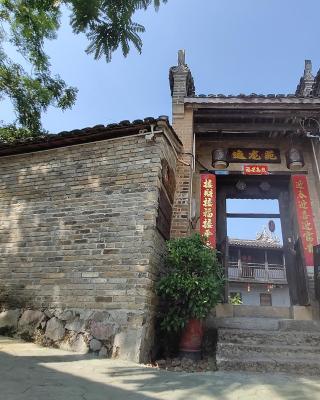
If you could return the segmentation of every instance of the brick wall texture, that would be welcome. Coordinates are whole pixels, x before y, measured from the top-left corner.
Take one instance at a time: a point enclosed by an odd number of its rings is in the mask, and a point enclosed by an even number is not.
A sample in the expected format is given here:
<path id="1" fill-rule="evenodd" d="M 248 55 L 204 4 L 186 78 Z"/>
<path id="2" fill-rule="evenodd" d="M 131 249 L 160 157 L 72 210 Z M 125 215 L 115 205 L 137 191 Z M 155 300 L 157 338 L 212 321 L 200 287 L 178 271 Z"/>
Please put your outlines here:
<path id="1" fill-rule="evenodd" d="M 177 184 L 173 212 L 171 231 L 171 237 L 183 237 L 188 235 L 191 233 L 190 220 L 192 180 L 193 178 L 192 157 L 189 155 L 193 153 L 193 110 L 188 108 L 183 109 L 184 114 L 179 114 L 175 104 L 173 102 L 173 126 L 183 144 L 183 151 L 188 154 L 180 155 L 185 164 L 181 163 L 177 164 Z"/>
<path id="2" fill-rule="evenodd" d="M 120 310 L 123 314 L 143 316 L 144 321 L 151 316 L 155 306 L 154 286 L 165 242 L 156 229 L 156 222 L 161 174 L 161 159 L 165 158 L 175 171 L 175 157 L 163 136 L 159 135 L 155 141 L 147 142 L 143 136 L 138 136 L 73 146 L 28 154 L 0 158 L 0 210 L 1 214 L 0 231 L 0 287 L 6 292 L 14 306 L 32 307 L 36 309 L 78 309 L 87 310 L 98 309 L 111 311 Z M 151 329 L 151 325 L 143 328 L 146 332 Z"/>

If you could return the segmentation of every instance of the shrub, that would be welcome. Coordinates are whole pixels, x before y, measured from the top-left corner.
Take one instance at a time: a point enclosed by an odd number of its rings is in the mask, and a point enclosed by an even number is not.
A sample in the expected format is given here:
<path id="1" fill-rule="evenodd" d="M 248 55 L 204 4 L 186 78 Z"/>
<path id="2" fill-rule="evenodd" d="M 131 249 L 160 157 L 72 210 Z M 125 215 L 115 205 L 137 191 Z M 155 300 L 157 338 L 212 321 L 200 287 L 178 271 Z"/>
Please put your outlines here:
<path id="1" fill-rule="evenodd" d="M 206 317 L 212 308 L 221 300 L 224 286 L 224 278 L 222 268 L 217 257 L 217 252 L 206 245 L 205 238 L 198 234 L 195 234 L 189 237 L 174 239 L 167 242 L 167 253 L 165 262 L 166 268 L 166 274 L 160 280 L 157 286 L 157 292 L 164 301 L 164 313 L 161 324 L 161 328 L 168 331 L 178 331 L 182 329 L 190 319 L 202 319 Z"/>

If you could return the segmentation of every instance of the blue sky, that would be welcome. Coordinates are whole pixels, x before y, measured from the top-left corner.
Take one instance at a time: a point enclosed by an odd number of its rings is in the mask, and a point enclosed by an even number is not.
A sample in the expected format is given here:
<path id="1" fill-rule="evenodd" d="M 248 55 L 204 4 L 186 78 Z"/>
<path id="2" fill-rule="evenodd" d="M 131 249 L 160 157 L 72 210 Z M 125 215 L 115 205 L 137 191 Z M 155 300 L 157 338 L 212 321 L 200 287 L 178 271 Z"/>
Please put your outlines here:
<path id="1" fill-rule="evenodd" d="M 171 116 L 171 102 L 168 79 L 169 66 L 176 65 L 178 49 L 185 49 L 187 62 L 191 69 L 195 80 L 196 92 L 200 94 L 219 93 L 229 94 L 246 93 L 293 93 L 302 74 L 305 59 L 312 59 L 315 74 L 320 66 L 320 26 L 319 22 L 320 0 L 168 0 L 167 5 L 162 5 L 158 13 L 151 8 L 146 12 L 138 12 L 134 19 L 146 27 L 146 32 L 143 36 L 143 51 L 141 56 L 133 49 L 125 59 L 119 51 L 114 54 L 112 62 L 108 64 L 103 60 L 96 61 L 84 53 L 87 43 L 85 36 L 73 36 L 68 21 L 68 11 L 64 16 L 57 40 L 47 43 L 47 50 L 51 57 L 53 71 L 60 74 L 69 84 L 78 87 L 79 93 L 74 109 L 64 112 L 51 108 L 43 118 L 44 127 L 52 133 L 90 126 L 165 114 Z M 239 224 L 229 225 L 229 236 L 253 237 L 265 222 L 251 220 L 249 230 L 239 229 Z M 9 102 L 1 104 L 0 119 L 10 123 L 12 112 Z"/>
<path id="2" fill-rule="evenodd" d="M 53 133 L 83 127 L 164 114 L 171 115 L 171 109 L 168 76 L 169 67 L 176 64 L 177 50 L 183 47 L 186 51 L 187 60 L 195 79 L 197 94 L 222 93 L 230 94 L 243 93 L 293 93 L 303 70 L 304 59 L 308 58 L 312 59 L 315 72 L 320 66 L 320 53 L 319 49 L 320 27 L 319 21 L 320 7 L 320 0 L 169 0 L 156 14 L 151 7 L 147 12 L 139 12 L 134 19 L 146 26 L 146 32 L 143 36 L 144 48 L 141 56 L 134 49 L 125 60 L 120 51 L 115 54 L 111 63 L 107 65 L 104 60 L 97 61 L 83 52 L 87 43 L 85 37 L 73 35 L 69 26 L 67 12 L 64 18 L 58 39 L 47 44 L 47 49 L 52 59 L 52 68 L 70 84 L 79 88 L 78 101 L 72 110 L 64 112 L 52 109 L 43 117 L 44 127 Z M 0 119 L 10 122 L 12 114 L 9 105 L 5 102 L 1 108 Z"/>
<path id="3" fill-rule="evenodd" d="M 265 226 L 268 230 L 268 223 L 270 219 L 260 218 L 227 218 L 227 233 L 229 238 L 252 239 L 256 239 L 257 234 L 261 232 Z M 278 200 L 273 200 L 261 199 L 257 200 L 253 199 L 227 199 L 227 213 L 244 213 L 248 212 L 261 213 L 272 213 L 276 214 L 279 213 L 279 204 Z M 282 236 L 281 223 L 279 218 L 273 218 L 275 225 L 275 230 L 274 234 L 282 241 Z"/>

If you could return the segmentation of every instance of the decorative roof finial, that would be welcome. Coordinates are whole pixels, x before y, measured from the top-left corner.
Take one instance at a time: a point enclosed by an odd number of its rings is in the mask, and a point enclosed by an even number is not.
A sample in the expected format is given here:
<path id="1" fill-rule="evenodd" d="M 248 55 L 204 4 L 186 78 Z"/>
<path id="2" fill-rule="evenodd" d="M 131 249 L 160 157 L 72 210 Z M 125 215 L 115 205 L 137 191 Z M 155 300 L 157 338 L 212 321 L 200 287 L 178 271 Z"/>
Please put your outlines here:
<path id="1" fill-rule="evenodd" d="M 307 79 L 314 79 L 314 77 L 312 73 L 312 61 L 310 60 L 305 60 L 305 61 L 304 78 Z"/>
<path id="2" fill-rule="evenodd" d="M 296 94 L 298 96 L 306 97 L 312 95 L 313 86 L 315 78 L 314 77 L 312 73 L 312 64 L 311 60 L 305 60 L 305 63 L 304 74 L 299 83 L 297 87 Z"/>
<path id="3" fill-rule="evenodd" d="M 178 66 L 184 66 L 186 65 L 185 60 L 185 50 L 179 50 L 178 53 Z"/>
<path id="4" fill-rule="evenodd" d="M 179 103 L 179 104 L 183 104 L 183 98 L 186 97 L 191 96 L 195 94 L 195 90 L 193 78 L 190 69 L 186 63 L 185 56 L 185 50 L 178 50 L 178 65 L 170 68 L 169 74 L 169 78 L 171 93 L 172 97 L 175 97 L 175 101 Z M 176 99 L 179 98 L 179 100 Z"/>
<path id="5" fill-rule="evenodd" d="M 276 245 L 280 244 L 280 240 L 278 236 L 273 233 L 272 233 L 265 225 L 262 230 L 256 235 L 256 241 L 269 243 L 272 244 Z"/>

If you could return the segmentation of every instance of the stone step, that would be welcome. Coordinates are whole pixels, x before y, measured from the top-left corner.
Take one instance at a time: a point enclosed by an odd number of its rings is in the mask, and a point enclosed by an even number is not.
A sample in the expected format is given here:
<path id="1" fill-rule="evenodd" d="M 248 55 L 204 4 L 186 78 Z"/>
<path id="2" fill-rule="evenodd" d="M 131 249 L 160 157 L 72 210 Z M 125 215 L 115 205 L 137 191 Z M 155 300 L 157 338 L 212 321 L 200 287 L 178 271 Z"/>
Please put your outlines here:
<path id="1" fill-rule="evenodd" d="M 259 345 L 276 345 L 309 346 L 320 346 L 320 332 L 283 331 L 253 330 L 233 329 L 218 329 L 218 343 L 223 343 L 221 342 L 238 344 Z"/>
<path id="2" fill-rule="evenodd" d="M 304 320 L 306 321 L 300 320 L 279 320 L 279 329 L 283 331 L 289 331 L 310 332 L 320 332 L 320 321 L 318 320 Z"/>
<path id="3" fill-rule="evenodd" d="M 208 319 L 210 324 L 212 320 L 216 317 L 224 317 L 224 318 L 228 317 L 267 318 L 272 318 L 293 319 L 293 311 L 292 307 L 278 307 L 270 306 L 240 305 L 222 304 L 218 304 L 215 308 L 213 313 L 210 314 Z"/>
<path id="4" fill-rule="evenodd" d="M 260 330 L 275 331 L 279 329 L 279 321 L 284 321 L 277 318 L 254 318 L 240 317 L 224 318 L 215 318 L 211 323 L 210 327 L 215 329 L 224 328 L 234 329 L 251 330 Z"/>
<path id="5" fill-rule="evenodd" d="M 239 305 L 233 307 L 233 317 L 266 318 L 275 318 L 290 319 L 292 314 L 290 307 L 284 307 L 262 306 Z"/>
<path id="6" fill-rule="evenodd" d="M 222 328 L 234 329 L 251 330 L 263 330 L 272 331 L 279 330 L 290 331 L 313 332 L 320 332 L 320 321 L 316 320 L 309 320 L 304 321 L 300 320 L 285 319 L 273 318 L 268 318 L 230 317 L 222 317 L 213 319 L 211 322 L 209 327 L 217 329 Z"/>
<path id="7" fill-rule="evenodd" d="M 294 306 L 286 307 L 264 306 L 242 305 L 222 304 L 218 304 L 212 311 L 207 318 L 206 322 L 208 327 L 210 328 L 212 323 L 215 318 L 230 318 L 234 317 L 257 318 L 274 318 L 283 319 L 306 320 L 319 320 L 319 309 L 318 305 L 314 304 L 311 306 Z"/>
<path id="8" fill-rule="evenodd" d="M 320 375 L 320 321 L 308 321 L 273 318 L 216 318 L 216 326 L 218 334 L 218 339 L 216 355 L 218 369 L 227 370 L 263 372 L 284 372 L 313 375 Z"/>
<path id="9" fill-rule="evenodd" d="M 217 357 L 229 359 L 233 359 L 234 356 L 240 359 L 253 356 L 260 356 L 273 359 L 278 357 L 290 359 L 312 359 L 320 361 L 320 346 L 304 346 L 282 345 L 267 345 L 239 344 L 231 343 L 219 342 L 217 346 Z"/>
<path id="10" fill-rule="evenodd" d="M 217 366 L 219 370 L 234 371 L 267 372 L 284 372 L 293 374 L 320 376 L 320 361 L 305 359 L 293 360 L 283 359 L 282 357 L 270 359 L 271 358 L 261 357 L 252 357 L 240 358 L 236 357 L 228 358 L 217 357 Z"/>

